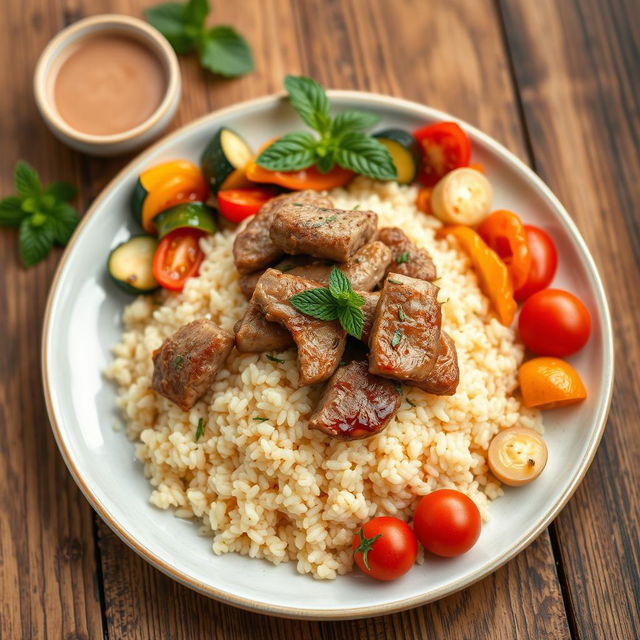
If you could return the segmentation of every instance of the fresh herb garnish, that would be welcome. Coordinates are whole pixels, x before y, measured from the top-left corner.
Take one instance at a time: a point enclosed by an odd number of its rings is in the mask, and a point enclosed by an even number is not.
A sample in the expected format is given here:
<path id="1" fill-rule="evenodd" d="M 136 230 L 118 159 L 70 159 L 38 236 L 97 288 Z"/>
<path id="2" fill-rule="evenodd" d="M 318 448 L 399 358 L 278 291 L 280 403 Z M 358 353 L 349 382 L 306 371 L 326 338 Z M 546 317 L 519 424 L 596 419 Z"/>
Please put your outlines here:
<path id="1" fill-rule="evenodd" d="M 343 360 L 342 359 L 339 363 L 339 367 L 341 367 L 346 366 L 347 362 Z"/>
<path id="2" fill-rule="evenodd" d="M 398 395 L 402 395 L 402 387 L 401 383 L 396 381 L 394 384 L 395 389 L 398 394 Z"/>
<path id="3" fill-rule="evenodd" d="M 446 298 L 445 300 L 439 302 L 441 306 L 449 302 L 450 298 Z"/>
<path id="4" fill-rule="evenodd" d="M 77 188 L 65 182 L 52 182 L 45 187 L 41 182 L 36 171 L 24 161 L 18 161 L 15 168 L 14 177 L 17 195 L 6 197 L 0 200 L 0 226 L 19 227 L 19 252 L 23 265 L 28 268 L 39 262 L 47 256 L 54 244 L 65 246 L 77 225 L 79 220 L 76 211 L 68 202 L 76 196 Z"/>
<path id="5" fill-rule="evenodd" d="M 415 408 L 417 406 L 408 396 L 405 398 L 407 402 L 410 406 Z"/>
<path id="6" fill-rule="evenodd" d="M 406 315 L 402 307 L 399 307 L 398 310 L 398 318 L 400 321 L 404 321 L 406 319 Z"/>
<path id="7" fill-rule="evenodd" d="M 180 364 L 183 360 L 185 358 L 181 355 L 177 355 L 179 356 L 176 356 L 172 363 L 173 370 L 177 370 Z"/>
<path id="8" fill-rule="evenodd" d="M 375 114 L 353 110 L 344 111 L 332 117 L 330 102 L 323 87 L 310 77 L 286 75 L 284 82 L 291 104 L 307 126 L 317 132 L 317 137 L 308 132 L 298 132 L 287 134 L 274 142 L 261 153 L 257 160 L 258 165 L 273 171 L 288 171 L 305 169 L 315 164 L 321 174 L 329 172 L 335 164 L 365 176 L 381 180 L 392 180 L 397 178 L 397 171 L 390 153 L 382 143 L 363 132 L 378 122 L 379 118 Z"/>
<path id="9" fill-rule="evenodd" d="M 272 355 L 267 353 L 266 355 L 267 359 L 273 362 L 280 363 L 284 363 L 285 361 Z"/>
<path id="10" fill-rule="evenodd" d="M 410 260 L 410 252 L 406 251 L 397 256 L 396 259 L 396 263 L 399 264 L 408 263 Z"/>
<path id="11" fill-rule="evenodd" d="M 356 211 L 360 209 L 360 205 L 358 202 L 353 208 L 353 209 L 351 210 Z"/>
<path id="12" fill-rule="evenodd" d="M 318 228 L 323 226 L 331 222 L 333 222 L 337 219 L 337 215 L 333 214 L 335 215 L 330 216 L 325 219 L 321 219 L 321 220 L 311 225 L 310 224 L 311 228 Z"/>
<path id="13" fill-rule="evenodd" d="M 185 3 L 170 2 L 157 5 L 145 10 L 144 14 L 148 22 L 161 32 L 178 54 L 187 54 L 197 49 L 201 66 L 214 73 L 229 77 L 240 76 L 253 70 L 254 64 L 251 50 L 245 39 L 231 26 L 219 25 L 209 28 L 205 24 L 210 8 L 208 0 L 189 0 Z"/>
<path id="14" fill-rule="evenodd" d="M 390 283 L 395 284 L 399 284 L 397 285 L 403 284 L 400 281 L 389 278 L 388 281 Z"/>
<path id="15" fill-rule="evenodd" d="M 329 275 L 329 287 L 310 289 L 294 295 L 289 300 L 296 309 L 312 317 L 325 321 L 338 320 L 345 331 L 349 334 L 359 339 L 362 334 L 364 319 L 362 308 L 365 302 L 364 298 L 354 291 L 348 278 L 338 268 L 334 267 Z"/>
<path id="16" fill-rule="evenodd" d="M 397 347 L 401 340 L 403 335 L 403 330 L 400 328 L 395 331 L 391 341 L 391 346 L 393 349 L 397 348 Z"/>
<path id="17" fill-rule="evenodd" d="M 299 202 L 295 202 L 291 204 L 293 205 L 292 206 L 300 207 L 304 206 L 304 204 Z"/>
<path id="18" fill-rule="evenodd" d="M 283 273 L 285 273 L 295 268 L 295 265 L 291 264 L 287 264 L 279 268 L 279 270 Z"/>
<path id="19" fill-rule="evenodd" d="M 204 419 L 200 416 L 198 423 L 196 432 L 195 437 L 195 442 L 199 442 L 198 441 L 202 436 L 204 432 L 204 425 L 205 427 Z"/>
<path id="20" fill-rule="evenodd" d="M 255 421 L 263 422 L 268 420 L 268 418 L 259 416 L 255 417 L 252 419 Z"/>

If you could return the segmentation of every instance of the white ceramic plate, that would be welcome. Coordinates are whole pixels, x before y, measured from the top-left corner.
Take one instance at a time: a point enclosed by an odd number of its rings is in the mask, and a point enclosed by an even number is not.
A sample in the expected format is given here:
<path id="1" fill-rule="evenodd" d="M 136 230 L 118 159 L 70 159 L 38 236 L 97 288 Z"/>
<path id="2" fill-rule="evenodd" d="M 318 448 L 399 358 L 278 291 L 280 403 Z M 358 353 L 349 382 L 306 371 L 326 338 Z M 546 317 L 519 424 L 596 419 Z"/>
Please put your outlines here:
<path id="1" fill-rule="evenodd" d="M 456 559 L 430 559 L 393 583 L 378 583 L 357 572 L 327 583 L 297 574 L 293 562 L 278 566 L 234 554 L 214 556 L 208 539 L 197 536 L 195 525 L 149 505 L 150 487 L 125 435 L 112 429 L 118 419 L 114 388 L 100 374 L 110 359 L 110 347 L 120 339 L 122 309 L 132 299 L 116 290 L 106 275 L 105 261 L 110 249 L 136 231 L 129 214 L 128 201 L 138 174 L 147 167 L 169 159 L 188 158 L 197 162 L 205 143 L 222 124 L 238 130 L 254 148 L 270 138 L 301 127 L 299 121 L 282 96 L 271 96 L 224 109 L 190 124 L 161 141 L 130 163 L 97 198 L 68 246 L 52 287 L 44 324 L 42 361 L 45 393 L 53 430 L 66 464 L 91 504 L 108 524 L 130 547 L 159 569 L 191 588 L 230 604 L 274 615 L 311 618 L 351 618 L 392 612 L 435 600 L 463 588 L 492 572 L 532 542 L 563 507 L 583 477 L 593 457 L 603 431 L 612 391 L 613 357 L 611 323 L 603 287 L 590 253 L 566 211 L 542 181 L 506 149 L 473 127 L 461 122 L 472 139 L 474 160 L 482 163 L 495 189 L 494 207 L 516 210 L 525 221 L 545 227 L 557 243 L 560 259 L 554 285 L 574 292 L 588 305 L 594 326 L 588 346 L 570 360 L 583 377 L 589 392 L 588 400 L 575 407 L 545 413 L 549 460 L 546 470 L 536 482 L 520 489 L 507 489 L 504 496 L 492 504 L 493 519 L 484 526 L 478 543 L 470 552 Z M 365 108 L 382 116 L 381 126 L 414 129 L 428 122 L 453 119 L 450 115 L 413 103 L 383 96 L 357 92 L 337 91 L 329 92 L 337 108 Z"/>

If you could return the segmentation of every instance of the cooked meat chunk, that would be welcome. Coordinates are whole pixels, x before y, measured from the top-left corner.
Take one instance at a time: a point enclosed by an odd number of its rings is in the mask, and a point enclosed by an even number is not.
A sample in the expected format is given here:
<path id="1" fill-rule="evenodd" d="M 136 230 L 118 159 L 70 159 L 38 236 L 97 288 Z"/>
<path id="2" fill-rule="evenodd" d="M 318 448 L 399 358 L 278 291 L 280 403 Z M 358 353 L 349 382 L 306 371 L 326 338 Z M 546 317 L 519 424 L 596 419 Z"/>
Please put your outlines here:
<path id="1" fill-rule="evenodd" d="M 329 279 L 329 275 L 334 267 L 338 267 L 347 277 L 351 283 L 353 288 L 362 291 L 369 291 L 376 287 L 383 278 L 387 267 L 391 261 L 391 250 L 381 242 L 376 241 L 363 245 L 346 263 L 333 263 L 316 261 L 309 264 L 293 268 L 289 273 L 326 285 Z"/>
<path id="2" fill-rule="evenodd" d="M 309 423 L 310 428 L 320 430 L 332 436 L 349 440 L 364 438 L 380 433 L 387 425 L 398 409 L 402 398 L 392 382 L 369 373 L 366 361 L 354 361 L 344 366 L 339 367 L 330 380 Z"/>
<path id="3" fill-rule="evenodd" d="M 270 233 L 273 243 L 286 253 L 293 254 L 306 254 L 345 263 L 359 248 L 370 240 L 374 234 L 377 226 L 377 215 L 371 211 L 346 211 L 303 202 L 292 198 L 278 202 L 272 220 Z"/>
<path id="4" fill-rule="evenodd" d="M 298 349 L 298 361 L 300 376 L 300 382 L 302 386 L 324 381 L 330 377 L 338 366 L 344 350 L 346 341 L 346 334 L 337 321 L 324 322 L 303 314 L 294 308 L 289 301 L 290 297 L 308 289 L 316 288 L 318 283 L 284 273 L 269 268 L 259 280 L 251 301 L 260 306 L 268 321 L 278 322 L 287 328 L 294 340 Z"/>
<path id="5" fill-rule="evenodd" d="M 244 353 L 261 353 L 271 351 L 281 351 L 294 345 L 293 339 L 289 331 L 278 323 L 267 321 L 259 306 L 254 303 L 250 303 L 242 319 L 235 324 L 234 329 L 237 351 Z"/>
<path id="6" fill-rule="evenodd" d="M 266 270 L 267 269 L 262 269 L 257 271 L 249 273 L 241 274 L 239 280 L 239 287 L 241 291 L 246 298 L 250 299 L 253 294 L 256 285 L 259 279 Z"/>
<path id="7" fill-rule="evenodd" d="M 309 256 L 287 256 L 271 268 L 273 268 L 279 271 L 286 272 L 295 272 L 296 269 L 305 265 L 315 262 L 319 265 L 324 266 L 324 263 L 319 263 L 313 258 Z M 253 272 L 240 275 L 239 284 L 241 291 L 249 300 L 252 295 L 258 280 L 266 270 L 266 268 Z M 305 277 L 303 274 L 297 273 L 295 274 Z"/>
<path id="8" fill-rule="evenodd" d="M 236 236 L 233 249 L 234 259 L 237 268 L 240 273 L 249 273 L 266 267 L 278 260 L 284 251 L 273 243 L 270 236 L 270 231 L 274 213 L 281 204 L 290 200 L 303 203 L 314 202 L 317 206 L 332 207 L 332 202 L 328 197 L 319 195 L 316 191 L 307 190 L 279 196 L 268 201 L 260 210 Z"/>
<path id="9" fill-rule="evenodd" d="M 234 344 L 234 337 L 210 320 L 202 318 L 194 321 L 180 328 L 161 345 L 153 354 L 154 369 L 152 383 L 153 390 L 172 401 L 183 410 L 187 411 L 202 397 L 212 384 L 218 372 L 226 360 Z"/>
<path id="10" fill-rule="evenodd" d="M 440 338 L 439 353 L 434 366 L 431 372 L 425 381 L 415 385 L 431 394 L 440 395 L 454 395 L 456 391 L 459 381 L 459 372 L 456 349 L 453 340 L 446 332 L 442 331 Z"/>
<path id="11" fill-rule="evenodd" d="M 380 298 L 380 292 L 368 292 L 358 291 L 359 294 L 365 298 L 365 305 L 362 307 L 364 319 L 363 329 L 361 337 L 362 342 L 368 344 L 376 313 L 376 309 Z"/>
<path id="12" fill-rule="evenodd" d="M 390 248 L 392 252 L 392 259 L 386 273 L 393 272 L 428 281 L 434 281 L 437 277 L 436 268 L 428 251 L 415 245 L 404 233 L 399 227 L 385 227 L 378 231 L 376 238 Z"/>
<path id="13" fill-rule="evenodd" d="M 369 369 L 371 373 L 377 374 L 418 385 L 427 381 L 434 367 L 439 351 L 441 328 L 441 309 L 437 299 L 438 288 L 429 282 L 393 273 L 386 278 L 377 308 L 370 339 Z"/>

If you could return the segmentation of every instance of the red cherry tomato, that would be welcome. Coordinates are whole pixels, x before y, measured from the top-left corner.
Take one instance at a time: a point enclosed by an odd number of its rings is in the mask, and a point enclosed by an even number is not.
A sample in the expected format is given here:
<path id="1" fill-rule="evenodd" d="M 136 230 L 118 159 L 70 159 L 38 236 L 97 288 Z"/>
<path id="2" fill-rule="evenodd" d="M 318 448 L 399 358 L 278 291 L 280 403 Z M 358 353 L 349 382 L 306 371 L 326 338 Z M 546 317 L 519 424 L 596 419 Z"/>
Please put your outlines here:
<path id="1" fill-rule="evenodd" d="M 520 336 L 527 349 L 538 355 L 562 357 L 569 356 L 582 348 L 588 340 L 591 328 L 590 315 L 585 305 L 575 296 L 569 292 L 557 289 L 543 289 L 527 299 L 522 307 L 519 319 Z"/>
<path id="2" fill-rule="evenodd" d="M 172 291 L 181 291 L 189 278 L 197 275 L 201 263 L 204 258 L 204 254 L 199 245 L 199 240 L 205 233 L 199 230 L 191 228 L 179 228 L 166 235 L 160 242 L 154 255 L 152 267 L 153 276 L 162 287 Z"/>
<path id="3" fill-rule="evenodd" d="M 453 122 L 442 122 L 423 127 L 415 132 L 414 136 L 421 146 L 423 152 L 422 165 L 417 179 L 426 186 L 433 186 L 447 173 L 451 170 L 469 165 L 471 153 L 471 146 L 469 138 L 460 126 Z"/>
<path id="4" fill-rule="evenodd" d="M 489 247 L 495 251 L 506 265 L 509 271 L 514 289 L 521 287 L 525 284 L 529 273 L 531 260 L 524 227 L 519 217 L 513 212 L 506 210 L 497 210 L 484 219 L 476 230 Z"/>
<path id="5" fill-rule="evenodd" d="M 531 259 L 530 267 L 526 282 L 520 288 L 516 288 L 514 295 L 516 300 L 523 301 L 535 293 L 547 287 L 553 279 L 557 266 L 558 259 L 555 245 L 551 237 L 543 230 L 537 227 L 529 225 L 523 225 Z"/>
<path id="6" fill-rule="evenodd" d="M 413 531 L 404 521 L 393 517 L 377 517 L 368 522 L 353 536 L 352 545 L 355 562 L 364 573 L 376 579 L 386 581 L 393 580 L 405 574 L 415 563 L 417 555 L 417 541 Z"/>
<path id="7" fill-rule="evenodd" d="M 265 203 L 272 198 L 277 195 L 278 191 L 272 188 L 264 187 L 256 187 L 231 190 L 222 190 L 217 193 L 218 206 L 220 213 L 232 222 L 239 223 L 247 217 L 256 214 Z"/>
<path id="8" fill-rule="evenodd" d="M 470 498 L 460 491 L 449 489 L 441 489 L 426 495 L 419 502 L 414 515 L 414 528 L 417 538 L 427 550 L 437 555 L 447 557 L 454 557 L 462 554 L 469 550 L 476 543 L 481 531 L 481 517 L 478 508 Z"/>

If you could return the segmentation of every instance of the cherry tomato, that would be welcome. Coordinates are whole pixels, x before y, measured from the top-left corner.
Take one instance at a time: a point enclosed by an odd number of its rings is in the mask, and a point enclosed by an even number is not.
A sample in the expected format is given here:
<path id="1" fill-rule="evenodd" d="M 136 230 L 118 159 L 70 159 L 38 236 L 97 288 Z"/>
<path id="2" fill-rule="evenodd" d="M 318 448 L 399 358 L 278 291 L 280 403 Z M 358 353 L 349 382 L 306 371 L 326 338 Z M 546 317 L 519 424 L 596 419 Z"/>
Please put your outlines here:
<path id="1" fill-rule="evenodd" d="M 514 290 L 524 285 L 529 273 L 531 260 L 530 253 L 523 224 L 520 219 L 515 213 L 505 210 L 499 210 L 490 214 L 477 228 L 477 232 L 483 239 L 500 257 L 507 266 L 513 284 Z"/>
<path id="2" fill-rule="evenodd" d="M 422 165 L 417 179 L 426 186 L 433 186 L 447 173 L 451 170 L 469 165 L 471 153 L 471 147 L 469 138 L 459 125 L 453 122 L 442 122 L 423 127 L 415 132 L 414 136 L 421 146 L 423 152 Z"/>
<path id="3" fill-rule="evenodd" d="M 153 275 L 157 282 L 163 287 L 172 291 L 181 291 L 189 278 L 197 275 L 201 263 L 204 258 L 204 254 L 199 245 L 199 240 L 205 233 L 199 230 L 191 228 L 180 228 L 171 232 L 162 239 L 154 255 L 152 267 Z"/>
<path id="4" fill-rule="evenodd" d="M 353 536 L 352 545 L 355 562 L 364 573 L 376 579 L 386 581 L 393 580 L 405 574 L 415 563 L 418 549 L 416 537 L 410 527 L 402 520 L 392 517 L 377 517 L 368 522 Z"/>
<path id="5" fill-rule="evenodd" d="M 232 222 L 237 223 L 252 215 L 256 214 L 267 201 L 276 196 L 278 192 L 274 189 L 265 187 L 256 187 L 252 188 L 247 188 L 231 190 L 220 190 L 217 195 L 219 212 Z"/>
<path id="6" fill-rule="evenodd" d="M 569 292 L 557 289 L 543 289 L 527 299 L 522 307 L 519 319 L 520 337 L 527 348 L 537 355 L 563 357 L 575 353 L 585 345 L 590 335 L 591 325 L 590 315 L 585 305 L 575 296 Z"/>
<path id="7" fill-rule="evenodd" d="M 417 538 L 427 550 L 437 555 L 448 557 L 454 557 L 462 554 L 469 550 L 476 543 L 481 531 L 481 517 L 478 508 L 470 498 L 460 491 L 449 489 L 440 489 L 424 496 L 419 502 L 414 515 L 414 528 Z"/>
<path id="8" fill-rule="evenodd" d="M 558 259 L 555 245 L 551 237 L 543 230 L 537 227 L 529 225 L 524 225 L 524 229 L 531 260 L 528 276 L 525 283 L 514 291 L 515 300 L 523 301 L 535 293 L 547 287 L 553 279 L 557 266 Z"/>

